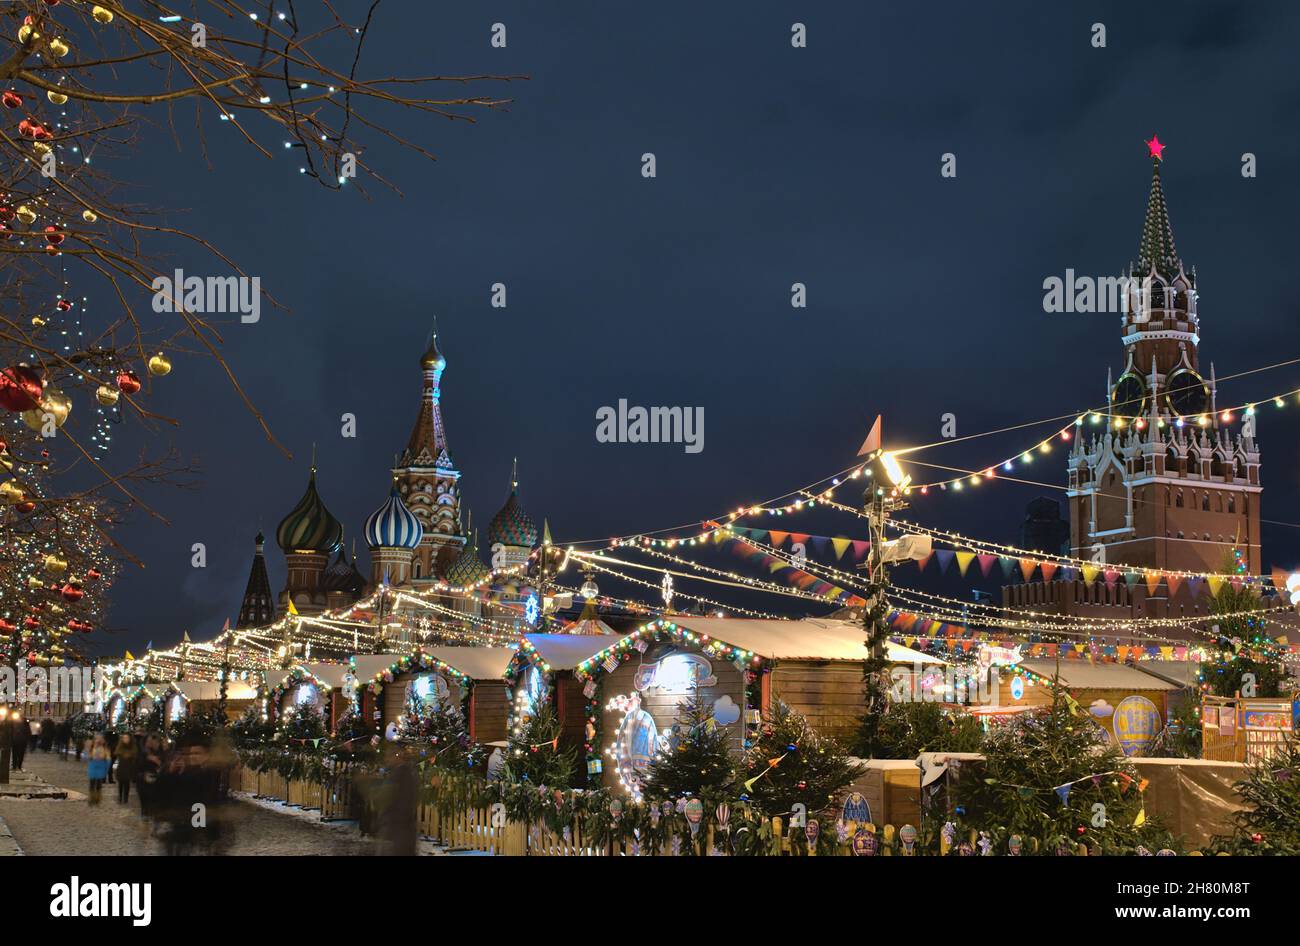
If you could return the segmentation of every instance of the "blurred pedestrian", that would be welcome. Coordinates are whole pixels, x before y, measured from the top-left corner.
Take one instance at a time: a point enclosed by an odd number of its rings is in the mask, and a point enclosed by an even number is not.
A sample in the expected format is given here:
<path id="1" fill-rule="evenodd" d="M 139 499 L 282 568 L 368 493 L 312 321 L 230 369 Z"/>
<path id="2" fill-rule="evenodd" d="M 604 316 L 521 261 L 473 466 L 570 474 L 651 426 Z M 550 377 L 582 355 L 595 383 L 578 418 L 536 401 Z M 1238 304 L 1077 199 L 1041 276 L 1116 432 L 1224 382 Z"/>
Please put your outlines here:
<path id="1" fill-rule="evenodd" d="M 118 802 L 124 804 L 129 801 L 130 787 L 136 776 L 136 771 L 139 757 L 137 747 L 130 733 L 125 733 L 120 736 L 113 753 L 117 764 L 116 780 L 118 787 Z"/>
<path id="2" fill-rule="evenodd" d="M 40 749 L 47 754 L 51 751 L 54 741 L 56 733 L 56 725 L 50 717 L 46 716 L 40 721 L 39 740 Z"/>
<path id="3" fill-rule="evenodd" d="M 162 748 L 160 742 L 156 736 L 151 735 L 145 738 L 137 763 L 136 773 L 137 789 L 140 801 L 142 817 L 152 817 L 156 785 L 162 766 Z"/>
<path id="4" fill-rule="evenodd" d="M 116 758 L 115 752 L 119 737 L 118 733 L 110 729 L 105 732 L 105 740 L 110 753 L 110 757 L 114 759 Z M 107 780 L 107 784 L 114 784 L 114 767 L 110 763 Z"/>
<path id="5" fill-rule="evenodd" d="M 25 755 L 32 738 L 32 733 L 30 725 L 26 717 L 18 713 L 12 723 L 12 767 L 20 771 L 23 767 Z"/>
<path id="6" fill-rule="evenodd" d="M 89 805 L 98 805 L 101 799 L 103 785 L 113 761 L 103 734 L 96 734 L 89 749 L 88 756 L 87 772 L 90 790 L 89 795 Z"/>

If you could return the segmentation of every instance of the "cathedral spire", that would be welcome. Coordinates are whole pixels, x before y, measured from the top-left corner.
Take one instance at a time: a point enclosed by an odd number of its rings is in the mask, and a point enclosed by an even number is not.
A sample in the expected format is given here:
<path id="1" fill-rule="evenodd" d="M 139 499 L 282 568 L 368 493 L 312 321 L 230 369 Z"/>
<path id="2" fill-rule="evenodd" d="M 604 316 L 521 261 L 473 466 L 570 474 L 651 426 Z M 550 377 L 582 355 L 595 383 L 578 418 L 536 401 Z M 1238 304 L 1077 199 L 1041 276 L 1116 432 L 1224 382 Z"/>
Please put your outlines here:
<path id="1" fill-rule="evenodd" d="M 1154 134 L 1152 139 L 1146 142 L 1152 162 L 1152 181 L 1138 256 L 1139 275 L 1146 275 L 1154 268 L 1157 273 L 1168 278 L 1176 274 L 1182 264 L 1177 252 L 1161 182 L 1160 172 L 1165 146 Z"/>
<path id="2" fill-rule="evenodd" d="M 245 593 L 241 605 L 236 627 L 251 627 L 269 625 L 274 619 L 274 610 L 264 554 L 265 536 L 259 531 L 255 539 L 255 553 Z"/>
<path id="3" fill-rule="evenodd" d="M 452 465 L 440 405 L 440 380 L 447 363 L 438 346 L 436 328 L 430 335 L 429 341 L 420 361 L 423 372 L 423 383 L 420 409 L 407 446 L 399 461 L 401 467 L 437 467 L 451 469 Z"/>

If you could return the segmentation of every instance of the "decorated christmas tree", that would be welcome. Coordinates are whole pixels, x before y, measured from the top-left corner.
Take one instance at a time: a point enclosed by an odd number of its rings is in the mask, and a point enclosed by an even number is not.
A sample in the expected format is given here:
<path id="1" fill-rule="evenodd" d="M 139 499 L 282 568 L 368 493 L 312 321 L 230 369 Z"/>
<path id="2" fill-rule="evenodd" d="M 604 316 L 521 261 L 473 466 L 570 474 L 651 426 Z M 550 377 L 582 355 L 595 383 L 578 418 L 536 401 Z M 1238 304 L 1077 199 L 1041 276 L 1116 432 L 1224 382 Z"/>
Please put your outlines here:
<path id="1" fill-rule="evenodd" d="M 840 792 L 862 773 L 862 767 L 854 763 L 841 745 L 833 739 L 819 734 L 802 715 L 777 700 L 769 714 L 765 715 L 758 739 L 745 755 L 745 776 L 744 789 L 760 810 L 771 816 L 781 816 L 793 810 L 796 804 L 803 804 L 810 815 L 828 807 Z"/>
<path id="2" fill-rule="evenodd" d="M 876 740 L 874 746 L 856 746 L 858 753 L 862 756 L 889 759 L 912 759 L 922 752 L 979 752 L 985 735 L 978 719 L 964 712 L 951 712 L 938 703 L 924 702 L 893 702 L 880 720 L 876 732 Z"/>
<path id="3" fill-rule="evenodd" d="M 552 788 L 566 788 L 571 786 L 577 769 L 577 752 L 571 748 L 561 749 L 559 745 L 561 727 L 558 719 L 549 707 L 543 707 L 533 714 L 510 736 L 501 775 L 503 781 L 525 783 Z"/>
<path id="4" fill-rule="evenodd" d="M 1253 766 L 1246 778 L 1234 786 L 1248 808 L 1236 816 L 1236 829 L 1231 837 L 1217 841 L 1213 848 L 1239 854 L 1300 855 L 1300 742 L 1292 738 L 1271 757 Z"/>
<path id="5" fill-rule="evenodd" d="M 1021 715 L 995 729 L 984 742 L 984 762 L 962 767 L 953 782 L 950 836 L 964 841 L 973 833 L 976 847 L 991 854 L 1074 854 L 1082 843 L 1094 854 L 1130 854 L 1177 848 L 1179 842 L 1154 818 L 1148 817 L 1143 800 L 1144 782 L 1118 748 L 1108 741 L 1100 726 L 1066 692 L 1057 679 L 1052 682 L 1053 702 L 1044 712 Z"/>
<path id="6" fill-rule="evenodd" d="M 647 799 L 656 801 L 699 798 L 707 811 L 711 811 L 719 800 L 733 797 L 738 779 L 738 771 L 732 747 L 733 739 L 726 728 L 718 726 L 711 703 L 695 690 L 690 699 L 680 703 L 673 736 L 650 765 L 642 789 Z"/>
<path id="7" fill-rule="evenodd" d="M 278 738 L 294 749 L 315 748 L 327 735 L 325 721 L 320 709 L 312 703 L 303 703 L 292 709 L 283 720 Z"/>
<path id="8" fill-rule="evenodd" d="M 1211 599 L 1209 609 L 1213 618 L 1216 635 L 1214 659 L 1205 662 L 1201 669 L 1202 693 L 1217 696 L 1276 697 L 1281 695 L 1285 674 L 1281 659 L 1286 649 L 1268 636 L 1266 622 L 1262 616 L 1250 613 L 1264 607 L 1257 585 L 1243 580 L 1247 570 L 1246 559 L 1240 549 L 1236 549 L 1224 559 L 1227 573 L 1243 575 L 1242 581 L 1225 581 Z"/>

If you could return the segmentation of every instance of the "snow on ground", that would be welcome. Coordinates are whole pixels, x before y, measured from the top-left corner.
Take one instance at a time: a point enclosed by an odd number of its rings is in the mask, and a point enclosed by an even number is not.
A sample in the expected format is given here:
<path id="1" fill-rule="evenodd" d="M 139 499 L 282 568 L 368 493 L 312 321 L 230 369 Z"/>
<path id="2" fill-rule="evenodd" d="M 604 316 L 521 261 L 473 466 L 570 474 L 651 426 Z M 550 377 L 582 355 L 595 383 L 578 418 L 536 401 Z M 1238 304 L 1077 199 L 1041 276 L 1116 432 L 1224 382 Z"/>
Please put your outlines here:
<path id="1" fill-rule="evenodd" d="M 27 755 L 25 769 L 43 780 L 71 791 L 68 800 L 34 799 L 0 799 L 0 818 L 26 855 L 152 855 L 162 853 L 162 846 L 140 814 L 134 790 L 129 804 L 119 805 L 116 785 L 105 785 L 102 803 L 93 807 L 87 802 L 86 764 L 37 751 Z M 362 837 L 353 822 L 320 823 L 316 812 L 305 812 L 266 800 L 239 795 L 225 810 L 228 842 L 220 853 L 238 855 L 372 855 L 382 853 L 382 846 L 376 841 Z M 424 841 L 422 853 L 446 853 L 440 847 Z"/>

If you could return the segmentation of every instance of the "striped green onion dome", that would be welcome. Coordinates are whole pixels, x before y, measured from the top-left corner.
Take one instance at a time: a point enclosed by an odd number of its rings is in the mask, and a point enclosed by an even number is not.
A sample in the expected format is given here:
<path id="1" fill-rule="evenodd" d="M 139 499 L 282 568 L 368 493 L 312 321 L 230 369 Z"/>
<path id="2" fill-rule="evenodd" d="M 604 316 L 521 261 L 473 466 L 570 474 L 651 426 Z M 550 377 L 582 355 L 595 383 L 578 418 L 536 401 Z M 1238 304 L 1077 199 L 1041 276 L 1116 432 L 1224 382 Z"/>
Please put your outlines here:
<path id="1" fill-rule="evenodd" d="M 537 544 L 539 534 L 535 523 L 523 509 L 518 499 L 517 488 L 513 488 L 506 503 L 490 522 L 487 536 L 489 545 L 502 544 L 501 545 L 531 548 Z"/>
<path id="2" fill-rule="evenodd" d="M 312 468 L 307 489 L 295 507 L 279 524 L 276 534 L 277 545 L 287 553 L 298 551 L 310 551 L 331 554 L 341 549 L 343 532 L 342 526 L 327 509 L 319 496 L 316 486 L 316 470 Z"/>

